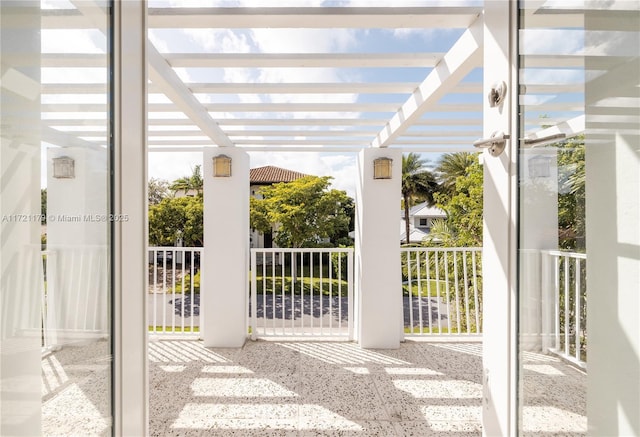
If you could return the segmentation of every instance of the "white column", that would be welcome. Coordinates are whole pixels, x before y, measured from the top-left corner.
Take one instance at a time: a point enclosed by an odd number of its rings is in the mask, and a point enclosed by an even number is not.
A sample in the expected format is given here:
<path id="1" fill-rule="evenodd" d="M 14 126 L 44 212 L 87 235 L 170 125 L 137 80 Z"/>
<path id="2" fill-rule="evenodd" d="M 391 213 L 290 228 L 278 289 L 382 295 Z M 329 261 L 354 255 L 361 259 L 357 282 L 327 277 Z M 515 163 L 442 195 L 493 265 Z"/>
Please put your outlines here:
<path id="1" fill-rule="evenodd" d="M 519 343 L 521 350 L 536 351 L 542 350 L 543 344 L 548 347 L 553 324 L 552 313 L 554 294 L 550 283 L 543 284 L 543 269 L 548 266 L 542 265 L 548 259 L 541 256 L 540 250 L 554 250 L 558 248 L 558 188 L 557 147 L 531 148 L 521 151 L 519 172 L 521 189 L 520 202 L 520 246 L 519 313 Z M 547 273 L 552 271 L 546 268 Z"/>
<path id="2" fill-rule="evenodd" d="M 594 50 L 599 53 L 598 59 L 586 58 L 585 65 L 587 71 L 599 71 L 597 77 L 586 83 L 585 101 L 586 123 L 586 217 L 588 350 L 587 395 L 588 433 L 594 436 L 623 436 L 640 435 L 640 157 L 640 120 L 637 102 L 640 83 L 640 61 L 637 44 L 640 26 L 638 5 L 631 2 L 627 6 L 637 11 L 620 11 L 611 22 L 612 11 L 603 10 L 587 12 L 585 18 L 585 52 L 589 53 Z M 612 31 L 607 43 L 603 44 L 602 35 L 604 29 Z"/>
<path id="3" fill-rule="evenodd" d="M 86 147 L 48 148 L 47 159 L 47 244 L 48 256 L 47 275 L 48 289 L 47 304 L 49 328 L 47 332 L 57 345 L 78 339 L 99 338 L 108 335 L 109 327 L 108 316 L 108 270 L 107 243 L 110 218 L 108 212 L 107 163 L 108 157 L 106 149 L 90 149 Z M 54 160 L 62 158 L 73 159 L 74 174 L 72 178 L 55 177 Z"/>
<path id="4" fill-rule="evenodd" d="M 375 148 L 362 150 L 358 156 L 358 182 L 356 188 L 356 223 L 355 230 L 356 282 L 359 314 L 358 321 L 359 344 L 365 348 L 395 349 L 399 347 L 401 339 L 400 329 L 402 305 L 400 245 L 399 233 L 402 163 L 402 154 L 400 150 Z M 373 160 L 380 157 L 387 157 L 393 159 L 392 179 L 373 179 Z"/>
<path id="5" fill-rule="evenodd" d="M 483 282 L 483 434 L 487 436 L 515 436 L 516 392 L 515 388 L 516 348 L 515 318 L 516 264 L 516 212 L 515 197 L 517 185 L 516 174 L 516 140 L 507 141 L 505 152 L 497 157 L 491 156 L 486 150 L 483 154 L 484 170 Z M 515 35 L 517 1 L 502 2 L 490 1 L 485 3 L 483 94 L 487 96 L 492 85 L 503 80 L 507 85 L 507 93 L 504 103 L 492 108 L 485 97 L 483 111 L 484 137 L 488 138 L 497 130 L 513 136 L 517 133 L 514 107 L 517 103 L 517 92 L 514 88 L 516 78 L 514 47 L 510 38 Z"/>
<path id="6" fill-rule="evenodd" d="M 40 142 L 38 126 L 40 122 L 40 2 L 0 2 L 0 53 L 1 57 L 0 134 L 0 242 L 0 436 L 28 436 L 41 435 L 41 342 L 42 260 L 40 250 Z"/>
<path id="7" fill-rule="evenodd" d="M 204 261 L 201 266 L 201 333 L 206 347 L 242 347 L 247 337 L 247 303 L 249 236 L 249 157 L 246 152 L 232 147 L 206 148 L 203 154 L 204 203 Z M 232 159 L 231 177 L 213 177 L 213 157 L 223 154 Z"/>
<path id="8" fill-rule="evenodd" d="M 129 220 L 114 223 L 114 282 L 113 286 L 114 300 L 113 318 L 115 327 L 113 338 L 115 346 L 114 361 L 114 435 L 136 437 L 148 434 L 148 373 L 147 346 L 148 328 L 146 306 L 148 273 L 147 232 L 147 141 L 146 122 L 147 118 L 146 97 L 147 75 L 146 48 L 147 40 L 146 17 L 146 2 L 114 1 L 114 73 L 115 95 L 114 144 L 115 149 L 114 172 L 114 213 L 127 216 Z"/>

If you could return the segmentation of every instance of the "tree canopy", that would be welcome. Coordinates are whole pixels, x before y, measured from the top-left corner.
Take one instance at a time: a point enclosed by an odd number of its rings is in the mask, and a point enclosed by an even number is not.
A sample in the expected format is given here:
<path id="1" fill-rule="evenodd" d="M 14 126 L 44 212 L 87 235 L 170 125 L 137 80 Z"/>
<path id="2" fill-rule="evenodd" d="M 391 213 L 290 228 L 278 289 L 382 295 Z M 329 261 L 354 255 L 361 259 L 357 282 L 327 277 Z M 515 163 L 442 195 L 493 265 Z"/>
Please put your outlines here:
<path id="1" fill-rule="evenodd" d="M 428 237 L 424 244 L 430 245 L 453 246 L 482 246 L 483 218 L 483 168 L 478 159 L 478 154 L 460 153 L 444 154 L 437 167 L 438 179 L 441 184 L 441 190 L 434 195 L 436 206 L 446 212 L 447 218 L 443 220 L 436 220 Z"/>
<path id="2" fill-rule="evenodd" d="M 160 203 L 163 199 L 169 195 L 169 182 L 163 179 L 154 178 L 150 178 L 148 182 L 148 199 L 149 205 L 154 205 Z"/>
<path id="3" fill-rule="evenodd" d="M 186 193 L 191 190 L 196 191 L 198 195 L 203 193 L 203 185 L 204 183 L 201 172 L 201 165 L 196 165 L 192 171 L 192 175 L 180 178 L 173 181 L 169 188 L 174 192 L 179 191 L 183 191 Z"/>
<path id="4" fill-rule="evenodd" d="M 434 205 L 434 195 L 438 190 L 438 184 L 433 173 L 426 168 L 426 160 L 422 159 L 419 154 L 412 152 L 403 156 L 402 161 L 402 183 L 401 187 L 402 193 L 405 222 L 406 245 L 410 243 L 410 234 L 409 211 L 411 207 L 418 201 L 426 201 L 429 206 Z"/>
<path id="5" fill-rule="evenodd" d="M 585 179 L 585 153 L 584 134 L 556 145 L 558 149 L 558 235 L 560 248 L 570 250 L 585 250 Z"/>
<path id="6" fill-rule="evenodd" d="M 274 231 L 274 241 L 280 247 L 290 247 L 297 248 L 318 246 L 322 239 L 329 238 L 334 244 L 338 236 L 348 230 L 350 219 L 347 209 L 353 207 L 353 203 L 344 191 L 329 188 L 331 177 L 307 176 L 292 182 L 280 183 L 263 187 L 260 192 L 263 199 L 250 198 L 250 217 L 251 227 L 262 232 L 269 232 Z"/>
<path id="7" fill-rule="evenodd" d="M 465 176 L 467 173 L 467 168 L 477 162 L 477 154 L 469 152 L 460 152 L 456 153 L 447 153 L 442 156 L 436 168 L 437 177 L 441 185 L 441 190 L 451 195 L 455 194 L 456 186 L 456 181 L 459 176 Z"/>
<path id="8" fill-rule="evenodd" d="M 178 239 L 182 239 L 184 247 L 199 247 L 203 246 L 203 203 L 202 196 L 195 197 L 165 198 L 156 205 L 150 205 L 149 210 L 149 244 L 153 246 L 174 246 Z"/>

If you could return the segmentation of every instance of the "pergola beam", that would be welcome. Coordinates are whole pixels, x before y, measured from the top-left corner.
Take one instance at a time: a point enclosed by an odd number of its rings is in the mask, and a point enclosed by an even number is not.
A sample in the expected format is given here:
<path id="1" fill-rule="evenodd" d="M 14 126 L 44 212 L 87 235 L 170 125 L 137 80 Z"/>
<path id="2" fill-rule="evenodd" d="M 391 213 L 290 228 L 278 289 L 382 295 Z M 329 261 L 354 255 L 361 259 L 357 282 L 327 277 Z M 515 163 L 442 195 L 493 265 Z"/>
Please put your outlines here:
<path id="1" fill-rule="evenodd" d="M 149 8 L 149 28 L 174 28 L 178 20 L 182 28 L 314 28 L 434 28 L 467 28 L 482 12 L 482 7 L 310 7 L 215 8 Z"/>
<path id="2" fill-rule="evenodd" d="M 228 138 L 209 114 L 203 105 L 195 98 L 175 72 L 155 48 L 152 44 L 148 44 L 147 49 L 147 56 L 149 64 L 149 76 L 152 82 L 185 114 L 216 144 L 220 146 L 234 146 L 233 142 Z"/>
<path id="3" fill-rule="evenodd" d="M 214 54 L 206 53 L 174 53 L 163 55 L 172 67 L 199 68 L 317 68 L 339 67 L 343 68 L 388 67 L 414 67 L 418 68 L 433 67 L 442 59 L 443 53 L 218 53 Z"/>
<path id="4" fill-rule="evenodd" d="M 379 133 L 371 144 L 372 147 L 387 147 L 426 112 L 434 108 L 438 101 L 473 69 L 482 63 L 483 21 L 478 19 L 469 27 L 436 67 L 429 74 L 386 125 Z"/>

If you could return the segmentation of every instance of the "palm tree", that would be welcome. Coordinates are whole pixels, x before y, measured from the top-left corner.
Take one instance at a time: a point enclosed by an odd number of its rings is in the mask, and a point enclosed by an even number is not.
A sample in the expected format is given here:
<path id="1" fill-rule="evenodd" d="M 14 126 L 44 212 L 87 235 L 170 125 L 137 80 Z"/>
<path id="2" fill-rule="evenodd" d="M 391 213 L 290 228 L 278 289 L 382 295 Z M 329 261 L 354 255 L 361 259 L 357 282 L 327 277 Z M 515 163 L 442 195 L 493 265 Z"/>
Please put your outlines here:
<path id="1" fill-rule="evenodd" d="M 457 153 L 447 153 L 442 156 L 436 170 L 440 184 L 444 192 L 451 196 L 455 190 L 456 179 L 460 176 L 465 176 L 467 172 L 467 168 L 471 165 L 477 162 L 477 154 L 468 152 L 459 152 Z"/>
<path id="2" fill-rule="evenodd" d="M 413 152 L 403 156 L 402 163 L 402 191 L 404 211 L 406 244 L 409 244 L 410 238 L 410 232 L 409 211 L 415 200 L 420 199 L 426 200 L 427 204 L 431 207 L 434 203 L 434 193 L 438 191 L 438 184 L 433 173 L 425 168 L 426 161 L 422 159 L 419 154 Z"/>
<path id="3" fill-rule="evenodd" d="M 192 171 L 192 175 L 184 177 L 177 179 L 173 182 L 169 188 L 175 192 L 176 191 L 181 190 L 187 193 L 191 190 L 195 190 L 198 194 L 202 194 L 203 190 L 203 180 L 201 172 L 201 165 L 196 165 Z"/>

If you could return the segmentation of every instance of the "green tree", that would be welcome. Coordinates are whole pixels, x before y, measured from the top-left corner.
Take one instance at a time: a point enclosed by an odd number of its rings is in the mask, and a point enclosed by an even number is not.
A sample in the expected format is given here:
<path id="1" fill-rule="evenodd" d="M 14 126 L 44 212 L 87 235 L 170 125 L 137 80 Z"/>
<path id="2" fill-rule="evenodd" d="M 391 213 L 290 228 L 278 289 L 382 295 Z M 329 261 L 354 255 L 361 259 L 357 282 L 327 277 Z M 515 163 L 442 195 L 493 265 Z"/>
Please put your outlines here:
<path id="1" fill-rule="evenodd" d="M 447 244 L 454 246 L 482 246 L 483 218 L 483 169 L 478 160 L 477 154 L 472 154 L 473 162 L 467 166 L 465 172 L 456 177 L 454 186 L 451 190 L 435 193 L 436 206 L 445 211 L 447 215 L 446 223 L 448 230 Z M 436 235 L 426 244 L 441 244 Z"/>
<path id="2" fill-rule="evenodd" d="M 455 193 L 457 177 L 465 176 L 467 172 L 467 168 L 477 162 L 477 154 L 469 152 L 459 152 L 457 153 L 447 153 L 442 156 L 436 168 L 437 177 L 442 189 L 440 190 L 452 196 Z"/>
<path id="3" fill-rule="evenodd" d="M 149 205 L 155 205 L 159 203 L 166 197 L 169 195 L 169 185 L 168 181 L 161 179 L 155 178 L 151 178 L 148 182 L 148 199 Z"/>
<path id="4" fill-rule="evenodd" d="M 405 221 L 405 228 L 406 244 L 409 244 L 410 238 L 410 233 L 409 210 L 417 200 L 426 201 L 429 206 L 434 205 L 434 195 L 438 190 L 438 184 L 433 173 L 425 168 L 426 161 L 420 158 L 420 155 L 413 152 L 402 156 L 402 184 L 401 188 Z"/>
<path id="5" fill-rule="evenodd" d="M 198 195 L 203 193 L 203 183 L 204 183 L 201 172 L 201 165 L 196 165 L 192 171 L 192 175 L 180 178 L 173 181 L 169 187 L 173 192 L 179 191 L 183 191 L 186 193 L 191 190 L 196 191 Z"/>
<path id="6" fill-rule="evenodd" d="M 201 196 L 195 197 L 166 198 L 156 205 L 151 205 L 149 209 L 149 244 L 152 246 L 174 246 L 178 238 L 182 238 L 184 245 L 188 247 L 198 247 L 203 246 L 203 200 Z"/>
<path id="7" fill-rule="evenodd" d="M 585 250 L 585 153 L 584 136 L 582 135 L 553 146 L 558 147 L 558 235 L 560 248 L 570 250 Z"/>
<path id="8" fill-rule="evenodd" d="M 275 184 L 261 189 L 262 199 L 250 198 L 250 208 L 251 212 L 250 217 L 251 227 L 262 232 L 269 232 L 275 229 L 274 240 L 279 247 L 289 247 L 296 248 L 317 246 L 320 239 L 328 238 L 333 239 L 342 232 L 348 231 L 349 217 L 345 207 L 349 205 L 349 198 L 343 190 L 330 189 L 330 177 L 322 177 L 308 176 L 292 182 Z"/>

